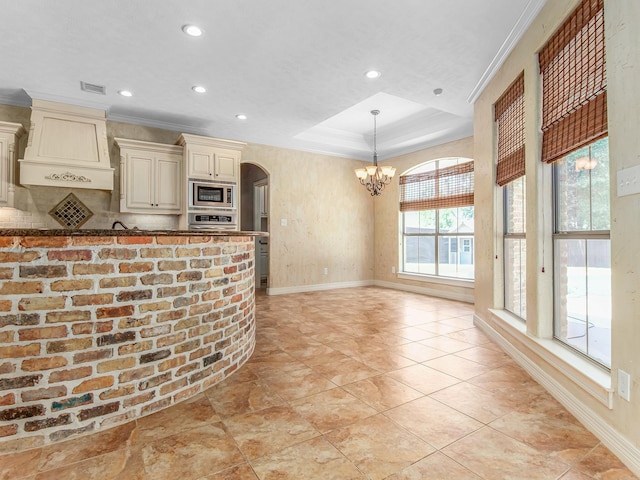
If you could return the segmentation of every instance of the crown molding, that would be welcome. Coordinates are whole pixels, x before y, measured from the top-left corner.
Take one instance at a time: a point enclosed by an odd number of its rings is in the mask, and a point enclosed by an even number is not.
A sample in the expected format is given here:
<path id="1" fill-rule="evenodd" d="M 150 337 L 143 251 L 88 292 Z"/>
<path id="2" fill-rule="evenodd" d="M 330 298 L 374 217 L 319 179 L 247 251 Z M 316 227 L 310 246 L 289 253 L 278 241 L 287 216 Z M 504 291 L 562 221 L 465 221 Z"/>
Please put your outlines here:
<path id="1" fill-rule="evenodd" d="M 468 103 L 473 104 L 477 99 L 500 68 L 508 56 L 529 27 L 546 2 L 546 0 L 530 0 L 513 28 L 474 88 L 467 99 Z"/>

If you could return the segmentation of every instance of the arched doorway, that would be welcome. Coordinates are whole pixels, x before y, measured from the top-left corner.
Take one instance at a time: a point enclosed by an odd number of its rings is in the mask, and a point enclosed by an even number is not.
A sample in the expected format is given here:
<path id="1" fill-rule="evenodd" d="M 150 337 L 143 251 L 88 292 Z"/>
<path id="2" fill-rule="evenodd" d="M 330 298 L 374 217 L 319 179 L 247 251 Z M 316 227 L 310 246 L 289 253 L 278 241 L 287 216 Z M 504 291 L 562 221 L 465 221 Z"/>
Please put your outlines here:
<path id="1" fill-rule="evenodd" d="M 251 163 L 241 163 L 240 171 L 241 175 L 241 194 L 240 229 L 247 231 L 260 231 L 269 232 L 269 180 L 267 172 L 259 166 Z M 256 237 L 255 254 L 256 289 L 266 290 L 269 283 L 269 237 Z"/>

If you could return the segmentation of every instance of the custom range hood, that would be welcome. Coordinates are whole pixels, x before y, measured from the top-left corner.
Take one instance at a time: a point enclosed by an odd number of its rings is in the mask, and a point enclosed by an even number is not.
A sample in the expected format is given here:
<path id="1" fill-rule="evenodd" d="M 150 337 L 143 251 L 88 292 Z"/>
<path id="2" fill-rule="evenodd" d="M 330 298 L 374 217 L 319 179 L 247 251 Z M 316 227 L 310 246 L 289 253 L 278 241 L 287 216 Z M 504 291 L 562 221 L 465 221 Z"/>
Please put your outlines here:
<path id="1" fill-rule="evenodd" d="M 115 169 L 111 167 L 107 140 L 105 111 L 42 100 L 33 99 L 28 142 L 23 159 L 19 159 L 19 183 L 26 186 L 34 185 L 106 190 L 113 190 Z"/>

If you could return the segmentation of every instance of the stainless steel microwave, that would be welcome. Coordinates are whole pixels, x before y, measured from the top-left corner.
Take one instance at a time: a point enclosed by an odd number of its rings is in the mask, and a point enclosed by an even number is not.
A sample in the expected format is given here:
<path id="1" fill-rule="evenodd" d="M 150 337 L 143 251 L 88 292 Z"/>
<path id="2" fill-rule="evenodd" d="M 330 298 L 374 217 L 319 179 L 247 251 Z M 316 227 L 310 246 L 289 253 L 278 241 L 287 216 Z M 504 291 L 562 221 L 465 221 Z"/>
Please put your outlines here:
<path id="1" fill-rule="evenodd" d="M 235 190 L 236 186 L 232 184 L 212 183 L 205 182 L 189 181 L 189 190 L 190 206 L 196 207 L 231 208 L 235 208 Z"/>

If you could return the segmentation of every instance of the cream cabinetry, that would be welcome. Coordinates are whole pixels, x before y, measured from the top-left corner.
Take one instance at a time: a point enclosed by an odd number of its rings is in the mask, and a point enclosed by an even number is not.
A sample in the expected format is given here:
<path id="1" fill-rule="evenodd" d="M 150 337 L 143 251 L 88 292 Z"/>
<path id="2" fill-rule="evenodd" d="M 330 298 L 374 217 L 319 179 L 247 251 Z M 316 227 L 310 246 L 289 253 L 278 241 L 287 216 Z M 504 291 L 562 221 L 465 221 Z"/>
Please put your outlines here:
<path id="1" fill-rule="evenodd" d="M 13 206 L 13 201 L 15 186 L 15 167 L 18 151 L 18 144 L 19 140 L 26 132 L 21 124 L 5 122 L 0 122 L 0 206 Z"/>
<path id="2" fill-rule="evenodd" d="M 183 146 L 186 165 L 186 173 L 188 178 L 215 181 L 238 183 L 241 154 L 241 150 L 245 145 L 245 143 L 187 134 L 182 134 L 178 141 L 179 145 Z"/>
<path id="3" fill-rule="evenodd" d="M 160 144 L 126 139 L 116 138 L 116 142 L 120 148 L 121 167 L 120 198 L 120 212 L 167 214 L 180 214 L 182 206 L 183 188 L 182 166 L 183 156 L 183 149 L 178 146 Z"/>
<path id="4" fill-rule="evenodd" d="M 105 111 L 35 99 L 32 103 L 28 144 L 25 150 L 23 159 L 19 159 L 20 170 L 19 179 L 21 184 L 28 185 L 67 187 L 86 189 L 113 190 L 114 178 L 114 170 L 111 166 L 107 140 Z"/>

